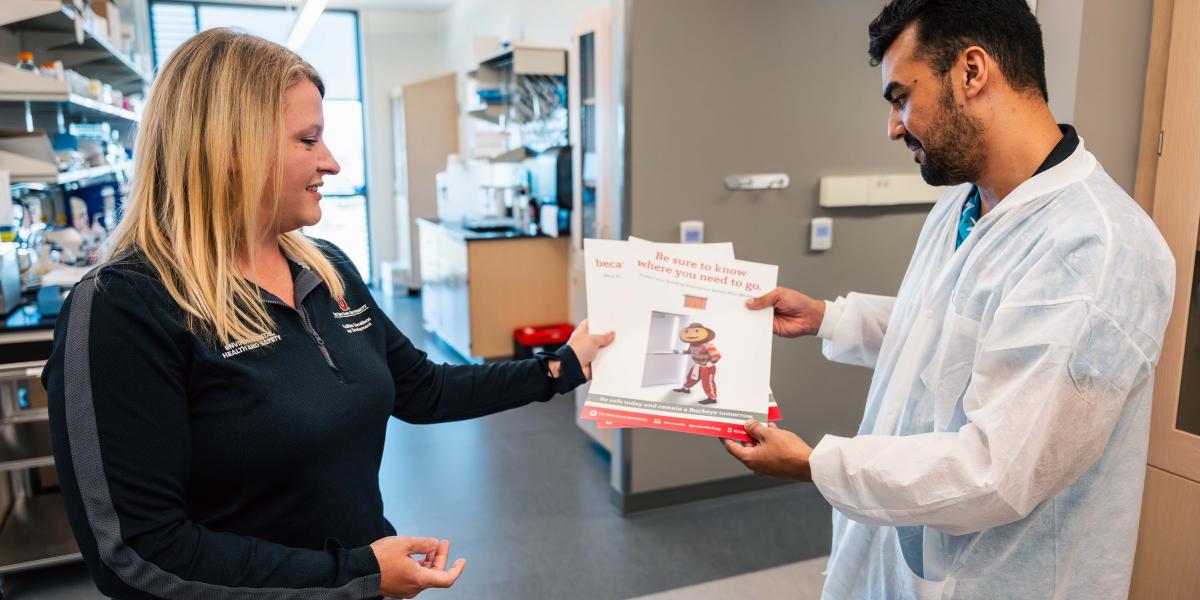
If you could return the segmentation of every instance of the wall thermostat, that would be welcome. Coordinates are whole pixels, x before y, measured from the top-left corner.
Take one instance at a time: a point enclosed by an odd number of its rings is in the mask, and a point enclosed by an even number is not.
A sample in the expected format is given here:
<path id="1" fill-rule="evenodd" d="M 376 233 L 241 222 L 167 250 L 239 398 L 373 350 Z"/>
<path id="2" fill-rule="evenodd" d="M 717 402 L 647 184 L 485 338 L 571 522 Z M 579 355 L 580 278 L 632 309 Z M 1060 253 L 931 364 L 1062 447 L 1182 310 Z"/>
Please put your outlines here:
<path id="1" fill-rule="evenodd" d="M 822 251 L 829 250 L 832 246 L 832 218 L 826 217 L 815 217 L 811 221 L 810 249 L 814 251 Z"/>
<path id="2" fill-rule="evenodd" d="M 680 243 L 704 243 L 704 225 L 703 221 L 696 221 L 684 221 L 680 223 Z"/>

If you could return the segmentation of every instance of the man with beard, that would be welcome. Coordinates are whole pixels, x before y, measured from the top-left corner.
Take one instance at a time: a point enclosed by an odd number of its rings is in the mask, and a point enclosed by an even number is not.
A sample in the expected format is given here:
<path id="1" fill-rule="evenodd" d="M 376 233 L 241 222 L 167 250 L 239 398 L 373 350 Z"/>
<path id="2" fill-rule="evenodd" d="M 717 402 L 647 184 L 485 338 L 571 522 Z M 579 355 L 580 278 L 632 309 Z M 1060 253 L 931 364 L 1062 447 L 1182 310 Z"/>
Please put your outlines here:
<path id="1" fill-rule="evenodd" d="M 950 185 L 925 222 L 906 275 L 895 297 L 854 294 L 826 303 L 782 287 L 748 303 L 754 309 L 773 307 L 778 336 L 818 335 L 830 360 L 875 368 L 858 434 L 850 439 L 826 434 L 813 449 L 792 433 L 748 422 L 752 445 L 725 440 L 728 451 L 757 473 L 812 481 L 836 510 L 824 598 L 1125 598 L 1128 592 L 1142 495 L 1153 378 L 1174 289 L 1174 260 L 1152 221 L 1105 172 L 1070 125 L 1057 125 L 1048 107 L 1040 27 L 1024 0 L 891 0 L 869 27 L 871 62 L 882 70 L 884 99 L 889 103 L 888 137 L 908 145 L 929 184 Z"/>

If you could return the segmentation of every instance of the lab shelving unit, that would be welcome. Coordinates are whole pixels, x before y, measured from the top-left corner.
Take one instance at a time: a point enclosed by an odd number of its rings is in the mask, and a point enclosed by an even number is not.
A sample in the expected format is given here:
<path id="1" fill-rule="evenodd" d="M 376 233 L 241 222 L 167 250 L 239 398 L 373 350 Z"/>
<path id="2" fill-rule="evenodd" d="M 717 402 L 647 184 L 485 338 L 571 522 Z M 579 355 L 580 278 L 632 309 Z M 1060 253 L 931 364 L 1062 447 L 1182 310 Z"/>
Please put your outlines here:
<path id="1" fill-rule="evenodd" d="M 3 576 L 11 574 L 80 560 L 81 556 L 70 529 L 60 493 L 36 490 L 36 471 L 55 465 L 50 438 L 48 409 L 44 406 L 22 402 L 21 398 L 44 397 L 39 379 L 52 347 L 54 319 L 43 318 L 29 307 L 18 309 L 0 325 L 0 386 L 0 474 L 5 480 L 3 498 L 5 510 L 0 531 L 0 597 L 3 596 Z"/>
<path id="2" fill-rule="evenodd" d="M 132 162 L 106 165 L 61 173 L 55 176 L 13 176 L 11 180 L 13 184 L 41 183 L 55 185 L 80 184 L 84 182 L 109 176 L 128 175 L 132 170 Z"/>
<path id="3" fill-rule="evenodd" d="M 481 59 L 477 67 L 466 73 L 465 115 L 471 117 L 475 138 L 475 156 L 493 157 L 523 146 L 537 153 L 547 148 L 567 145 L 567 49 L 512 45 Z M 504 140 L 503 148 L 492 148 L 496 134 Z"/>
<path id="4" fill-rule="evenodd" d="M 74 70 L 87 77 L 98 79 L 127 94 L 141 91 L 150 80 L 150 76 L 138 61 L 120 50 L 103 32 L 97 31 L 84 10 L 77 6 L 65 4 L 59 0 L 5 0 L 5 9 L 0 16 L 0 26 L 19 39 L 21 47 L 38 55 L 63 61 L 65 67 Z"/>
<path id="5" fill-rule="evenodd" d="M 102 32 L 96 30 L 95 24 L 81 6 L 54 0 L 5 0 L 5 9 L 0 16 L 0 51 L 25 50 L 33 52 L 37 61 L 60 60 L 64 67 L 85 77 L 98 80 L 125 94 L 144 93 L 151 78 L 136 60 L 122 51 Z M 0 123 L 7 126 L 20 125 L 27 131 L 44 130 L 56 133 L 66 133 L 70 123 L 107 123 L 127 141 L 134 139 L 140 118 L 137 113 L 74 93 L 66 82 L 15 69 L 12 65 L 0 63 Z M 34 174 L 14 172 L 11 179 L 13 184 L 77 185 L 104 177 L 121 180 L 129 173 L 130 165 L 115 164 L 97 166 L 59 174 L 53 166 Z"/>
<path id="6" fill-rule="evenodd" d="M 3 576 L 81 560 L 56 483 L 46 398 L 39 378 L 51 350 L 55 317 L 44 318 L 28 303 L 0 320 L 0 599 L 3 595 Z M 65 3 L 61 0 L 0 0 L 0 61 L 12 62 L 18 50 L 34 52 L 37 62 L 60 60 L 68 68 L 90 79 L 96 79 L 127 95 L 145 92 L 151 79 L 144 53 L 141 58 L 124 52 L 81 2 Z M 64 82 L 15 69 L 11 64 L 0 64 L 0 128 L 66 133 L 71 123 L 107 123 L 109 128 L 118 130 L 127 145 L 135 138 L 141 115 L 77 94 Z M 12 193 L 45 195 L 61 207 L 66 196 L 94 184 L 114 185 L 119 196 L 132 174 L 133 162 L 95 165 L 62 173 L 43 156 L 34 161 L 20 154 L 9 163 L 28 168 L 11 172 Z M 141 22 L 139 15 L 127 14 L 133 23 Z M 132 3 L 142 10 L 145 3 Z"/>

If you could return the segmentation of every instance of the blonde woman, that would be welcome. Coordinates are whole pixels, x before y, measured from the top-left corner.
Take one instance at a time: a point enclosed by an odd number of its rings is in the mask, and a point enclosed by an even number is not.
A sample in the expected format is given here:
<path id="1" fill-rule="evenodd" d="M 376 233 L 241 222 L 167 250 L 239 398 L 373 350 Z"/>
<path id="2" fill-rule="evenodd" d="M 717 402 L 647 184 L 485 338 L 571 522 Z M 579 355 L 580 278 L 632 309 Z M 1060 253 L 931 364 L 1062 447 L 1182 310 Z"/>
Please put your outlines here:
<path id="1" fill-rule="evenodd" d="M 463 570 L 462 559 L 447 569 L 448 541 L 398 536 L 384 517 L 377 475 L 389 416 L 419 424 L 465 419 L 546 400 L 585 381 L 591 360 L 612 337 L 589 335 L 585 324 L 555 356 L 483 366 L 433 365 L 383 314 L 343 253 L 329 244 L 308 240 L 296 230 L 318 222 L 321 179 L 340 169 L 322 140 L 322 82 L 313 68 L 284 47 L 225 28 L 201 33 L 178 48 L 156 77 L 137 143 L 135 188 L 117 232 L 110 260 L 79 283 L 64 307 L 43 379 L 50 394 L 54 450 L 70 521 L 84 558 L 101 592 L 123 600 L 194 598 L 348 599 L 413 596 L 428 587 L 450 587 Z"/>

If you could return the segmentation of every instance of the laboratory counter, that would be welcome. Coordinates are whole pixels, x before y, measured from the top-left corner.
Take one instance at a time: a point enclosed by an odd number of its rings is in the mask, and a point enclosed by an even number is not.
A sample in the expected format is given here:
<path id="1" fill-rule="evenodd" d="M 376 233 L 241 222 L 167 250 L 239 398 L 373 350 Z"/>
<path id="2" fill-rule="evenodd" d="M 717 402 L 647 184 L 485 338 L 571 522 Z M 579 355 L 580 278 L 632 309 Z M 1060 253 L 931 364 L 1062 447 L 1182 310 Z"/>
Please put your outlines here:
<path id="1" fill-rule="evenodd" d="M 492 231 L 473 231 L 457 223 L 418 219 L 424 329 L 435 334 L 463 357 L 473 362 L 510 357 L 513 352 L 513 329 L 523 326 L 563 323 L 568 321 L 568 269 L 569 237 L 555 238 L 510 230 Z"/>
<path id="2" fill-rule="evenodd" d="M 445 221 L 434 219 L 418 219 L 418 221 L 441 228 L 445 234 L 455 237 L 464 241 L 503 240 L 511 240 L 537 238 L 552 239 L 545 236 L 535 235 L 509 227 L 498 227 L 494 229 L 485 229 L 479 230 L 470 228 L 458 221 Z"/>

